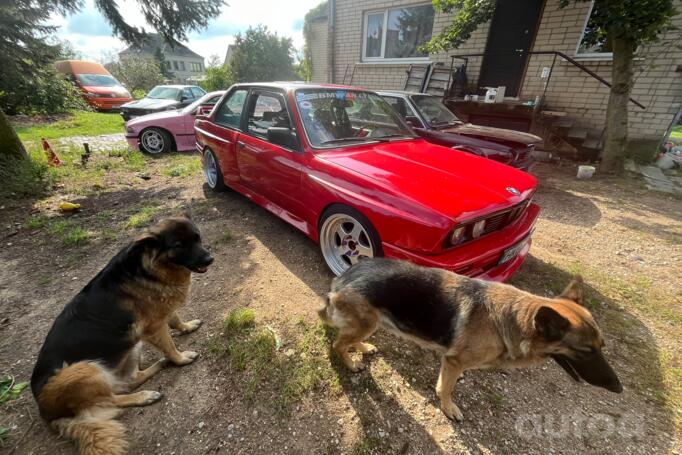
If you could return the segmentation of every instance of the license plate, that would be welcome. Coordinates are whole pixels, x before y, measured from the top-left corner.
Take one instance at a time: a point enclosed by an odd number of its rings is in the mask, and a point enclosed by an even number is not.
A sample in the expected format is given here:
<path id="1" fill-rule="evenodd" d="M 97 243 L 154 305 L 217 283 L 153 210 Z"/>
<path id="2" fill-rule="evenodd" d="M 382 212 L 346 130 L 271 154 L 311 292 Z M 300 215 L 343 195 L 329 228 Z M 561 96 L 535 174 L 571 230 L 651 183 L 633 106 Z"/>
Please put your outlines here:
<path id="1" fill-rule="evenodd" d="M 504 251 L 497 265 L 501 265 L 511 260 L 517 256 L 520 251 L 524 248 L 528 240 L 528 236 L 526 238 Z"/>

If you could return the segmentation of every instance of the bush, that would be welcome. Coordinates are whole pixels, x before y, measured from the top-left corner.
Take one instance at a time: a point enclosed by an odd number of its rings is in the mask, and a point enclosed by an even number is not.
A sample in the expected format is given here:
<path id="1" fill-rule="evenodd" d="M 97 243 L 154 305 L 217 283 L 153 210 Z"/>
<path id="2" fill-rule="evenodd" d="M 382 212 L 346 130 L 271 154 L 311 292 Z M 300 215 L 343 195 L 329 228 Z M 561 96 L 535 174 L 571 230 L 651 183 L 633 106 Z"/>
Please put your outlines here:
<path id="1" fill-rule="evenodd" d="M 70 83 L 66 77 L 52 68 L 42 70 L 32 78 L 0 80 L 0 106 L 7 114 L 49 114 L 66 112 L 75 109 L 89 109 L 79 90 Z"/>
<path id="2" fill-rule="evenodd" d="M 146 93 L 144 90 L 140 89 L 136 89 L 132 91 L 132 95 L 135 100 L 143 99 L 146 95 Z"/>

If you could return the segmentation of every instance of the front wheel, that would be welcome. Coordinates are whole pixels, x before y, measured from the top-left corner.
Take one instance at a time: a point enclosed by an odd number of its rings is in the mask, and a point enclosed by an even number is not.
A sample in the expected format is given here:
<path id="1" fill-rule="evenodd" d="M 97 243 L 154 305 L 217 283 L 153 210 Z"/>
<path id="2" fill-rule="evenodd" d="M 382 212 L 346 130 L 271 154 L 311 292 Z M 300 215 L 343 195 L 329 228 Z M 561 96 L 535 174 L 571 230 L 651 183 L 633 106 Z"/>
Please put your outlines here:
<path id="1" fill-rule="evenodd" d="M 140 144 L 142 151 L 151 154 L 157 154 L 171 151 L 172 140 L 169 133 L 159 128 L 149 128 L 144 130 L 140 136 Z"/>
<path id="2" fill-rule="evenodd" d="M 202 161 L 203 161 L 203 169 L 205 180 L 209 188 L 217 192 L 225 190 L 225 186 L 220 166 L 217 158 L 213 152 L 208 148 L 204 153 Z"/>
<path id="3" fill-rule="evenodd" d="M 333 273 L 338 276 L 362 259 L 375 257 L 383 255 L 379 236 L 372 224 L 366 217 L 356 210 L 350 207 L 339 205 L 334 205 L 325 210 L 321 219 L 319 233 L 319 241 L 322 254 L 328 266 Z"/>

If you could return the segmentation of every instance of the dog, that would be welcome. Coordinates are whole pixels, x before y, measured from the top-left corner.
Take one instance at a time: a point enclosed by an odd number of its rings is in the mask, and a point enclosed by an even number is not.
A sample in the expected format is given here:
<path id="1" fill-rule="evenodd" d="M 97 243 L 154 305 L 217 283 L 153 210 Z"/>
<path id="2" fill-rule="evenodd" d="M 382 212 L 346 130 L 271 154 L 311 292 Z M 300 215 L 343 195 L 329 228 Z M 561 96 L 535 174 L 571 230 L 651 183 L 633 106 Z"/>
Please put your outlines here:
<path id="1" fill-rule="evenodd" d="M 148 405 L 159 400 L 162 394 L 153 390 L 128 393 L 155 375 L 169 361 L 176 365 L 186 365 L 196 360 L 198 353 L 190 351 L 179 352 L 171 338 L 170 327 L 184 334 L 195 331 L 201 324 L 200 320 L 183 322 L 176 312 L 187 300 L 192 272 L 204 273 L 214 259 L 202 244 L 199 230 L 186 215 L 167 219 L 150 228 L 122 249 L 66 306 L 54 322 L 39 353 L 31 380 L 31 387 L 41 414 L 60 435 L 78 441 L 81 455 L 121 455 L 128 447 L 122 424 L 114 419 L 123 407 Z M 139 369 L 141 341 L 149 343 L 166 356 L 143 370 Z"/>
<path id="2" fill-rule="evenodd" d="M 442 411 L 450 419 L 461 421 L 464 415 L 451 399 L 456 381 L 465 370 L 492 367 L 522 367 L 541 362 L 551 356 L 576 382 L 581 380 L 619 394 L 623 389 L 620 380 L 602 354 L 604 340 L 591 314 L 583 305 L 584 296 L 582 278 L 576 277 L 560 295 L 553 299 L 540 297 L 518 289 L 510 285 L 473 279 L 440 269 L 421 267 L 404 261 L 377 258 L 362 260 L 333 281 L 324 306 L 318 312 L 322 320 L 339 330 L 333 348 L 347 367 L 354 373 L 364 368 L 363 362 L 351 359 L 348 351 L 351 347 L 363 354 L 376 353 L 376 347 L 364 341 L 380 327 L 442 354 L 441 367 L 436 389 Z"/>

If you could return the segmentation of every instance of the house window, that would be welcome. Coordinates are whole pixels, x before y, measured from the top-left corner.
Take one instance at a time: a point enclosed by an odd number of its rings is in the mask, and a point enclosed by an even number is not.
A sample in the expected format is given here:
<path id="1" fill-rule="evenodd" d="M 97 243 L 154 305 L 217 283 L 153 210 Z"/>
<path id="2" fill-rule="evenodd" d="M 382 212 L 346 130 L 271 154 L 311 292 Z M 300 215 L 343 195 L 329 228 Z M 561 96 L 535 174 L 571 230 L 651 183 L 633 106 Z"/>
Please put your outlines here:
<path id="1" fill-rule="evenodd" d="M 177 61 L 173 61 L 173 66 L 175 70 L 178 70 L 179 68 L 178 66 L 178 62 Z"/>
<path id="2" fill-rule="evenodd" d="M 428 54 L 419 50 L 420 46 L 431 39 L 435 13 L 432 4 L 421 5 L 375 11 L 366 13 L 364 23 L 363 60 L 369 61 L 386 60 L 424 60 L 428 59 Z"/>
<path id="3" fill-rule="evenodd" d="M 593 3 L 586 21 L 584 29 L 576 53 L 576 57 L 589 58 L 612 58 L 612 43 L 609 37 L 607 37 L 605 31 L 599 28 L 596 23 L 596 18 L 599 13 L 598 8 L 603 7 Z"/>
<path id="4" fill-rule="evenodd" d="M 181 71 L 185 71 L 186 67 L 185 69 L 185 63 L 186 62 L 182 61 L 180 63 L 179 61 L 180 69 Z"/>

